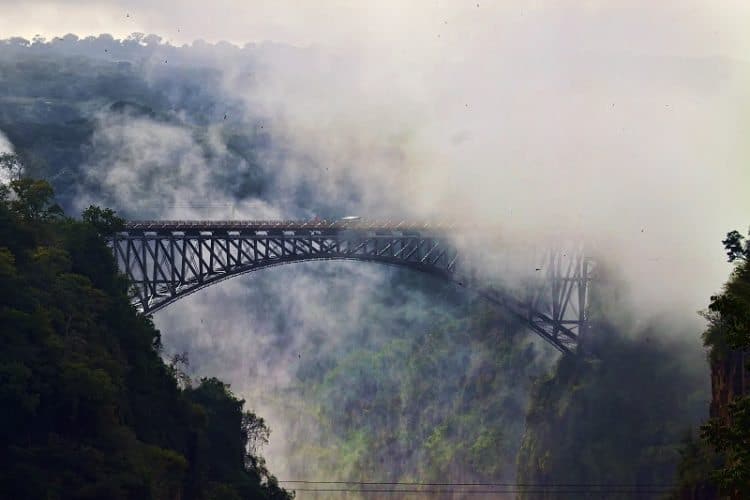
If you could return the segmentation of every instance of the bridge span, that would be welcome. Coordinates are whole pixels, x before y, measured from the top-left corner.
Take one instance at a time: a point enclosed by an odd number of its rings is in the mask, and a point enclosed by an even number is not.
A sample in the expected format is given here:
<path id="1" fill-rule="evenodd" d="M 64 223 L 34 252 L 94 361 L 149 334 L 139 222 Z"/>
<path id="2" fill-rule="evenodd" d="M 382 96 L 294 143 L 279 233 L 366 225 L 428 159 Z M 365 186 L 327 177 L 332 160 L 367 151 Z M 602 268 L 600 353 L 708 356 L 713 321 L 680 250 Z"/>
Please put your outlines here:
<path id="1" fill-rule="evenodd" d="M 317 260 L 345 260 L 368 261 L 400 266 L 427 273 L 469 289 L 505 309 L 561 352 L 571 354 L 576 352 L 581 338 L 589 330 L 588 305 L 593 264 L 580 247 L 573 249 L 545 249 L 543 262 L 522 293 L 494 286 L 478 272 L 462 265 L 460 250 L 452 238 L 458 230 L 457 226 L 407 222 L 380 222 L 360 220 L 260 221 L 154 221 L 127 221 L 125 230 L 112 235 L 110 242 L 118 267 L 130 280 L 132 302 L 145 314 L 153 313 L 181 298 L 225 279 L 278 265 Z"/>

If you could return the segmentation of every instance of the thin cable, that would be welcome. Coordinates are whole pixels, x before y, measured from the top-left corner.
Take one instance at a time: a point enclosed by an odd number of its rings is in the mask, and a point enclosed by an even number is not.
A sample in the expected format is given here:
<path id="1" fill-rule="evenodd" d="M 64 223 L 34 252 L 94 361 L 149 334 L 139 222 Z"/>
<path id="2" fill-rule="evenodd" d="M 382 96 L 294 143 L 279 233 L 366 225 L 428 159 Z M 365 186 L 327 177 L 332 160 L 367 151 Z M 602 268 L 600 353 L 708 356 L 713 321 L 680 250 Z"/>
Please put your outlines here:
<path id="1" fill-rule="evenodd" d="M 496 482 L 474 483 L 446 482 L 404 482 L 396 481 L 392 482 L 382 481 L 330 481 L 308 480 L 278 480 L 279 483 L 312 484 L 330 484 L 353 485 L 393 485 L 416 486 L 460 486 L 469 487 L 492 486 L 515 487 L 603 487 L 626 488 L 669 488 L 676 487 L 676 484 L 670 483 L 645 483 L 633 485 L 632 483 L 508 483 Z"/>
<path id="2" fill-rule="evenodd" d="M 632 493 L 657 495 L 672 491 L 668 489 L 647 489 L 635 490 L 629 489 L 625 490 L 619 489 L 564 489 L 560 490 L 548 489 L 542 489 L 538 490 L 530 489 L 496 489 L 478 490 L 442 489 L 390 489 L 386 488 L 368 489 L 344 488 L 296 488 L 292 491 L 303 492 L 313 492 L 330 493 L 334 492 L 345 493 L 393 493 L 426 494 L 504 494 L 527 493 L 533 494 L 537 493 L 552 494 L 583 494 L 587 493 L 608 494 L 628 494 Z"/>

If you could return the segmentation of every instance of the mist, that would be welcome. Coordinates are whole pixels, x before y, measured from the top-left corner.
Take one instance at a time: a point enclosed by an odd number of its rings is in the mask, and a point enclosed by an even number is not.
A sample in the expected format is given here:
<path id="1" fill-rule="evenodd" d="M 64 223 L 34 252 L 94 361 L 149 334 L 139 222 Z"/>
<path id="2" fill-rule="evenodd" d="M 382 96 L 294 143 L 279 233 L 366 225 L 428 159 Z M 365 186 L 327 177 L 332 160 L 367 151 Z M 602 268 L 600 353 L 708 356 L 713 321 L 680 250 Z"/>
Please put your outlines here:
<path id="1" fill-rule="evenodd" d="M 661 335 L 680 345 L 693 362 L 702 356 L 698 338 L 703 320 L 696 314 L 725 279 L 728 270 L 719 242 L 727 231 L 747 224 L 750 149 L 745 138 L 750 63 L 744 58 L 750 43 L 741 27 L 749 12 L 738 4 L 732 14 L 696 3 L 681 8 L 622 5 L 564 7 L 552 1 L 527 9 L 472 2 L 463 6 L 417 2 L 405 7 L 387 2 L 361 9 L 331 1 L 313 10 L 285 3 L 240 7 L 214 3 L 209 17 L 201 1 L 153 7 L 145 2 L 81 3 L 66 4 L 64 17 L 54 3 L 30 2 L 0 19 L 0 30 L 30 38 L 39 33 L 50 42 L 5 41 L 0 59 L 32 54 L 68 61 L 84 57 L 92 69 L 117 68 L 113 82 L 94 99 L 81 98 L 77 113 L 89 122 L 79 164 L 66 166 L 29 162 L 28 170 L 51 179 L 70 212 L 78 212 L 93 202 L 112 207 L 127 218 L 201 219 L 334 218 L 352 214 L 374 219 L 412 219 L 455 222 L 489 244 L 545 247 L 561 241 L 583 241 L 608 268 L 615 269 L 621 288 L 610 319 L 634 337 L 656 323 Z M 154 316 L 169 353 L 189 351 L 193 376 L 222 376 L 271 425 L 271 444 L 264 452 L 273 471 L 281 478 L 321 472 L 293 462 L 299 436 L 308 436 L 323 449 L 337 446 L 309 414 L 304 392 L 309 366 L 340 361 L 361 346 L 377 348 L 400 336 L 416 335 L 467 315 L 466 298 L 425 278 L 405 283 L 405 273 L 368 265 L 325 263 L 252 273 L 183 299 Z M 524 377 L 542 372 L 555 359 L 552 350 L 527 335 L 536 352 Z M 448 363 L 456 374 L 470 374 L 483 353 L 468 350 Z M 523 380 L 507 404 L 525 407 L 529 382 Z M 145 107 L 132 105 L 136 95 L 150 95 Z M 278 394 L 293 394 L 297 404 L 280 403 Z M 396 293 L 404 302 L 380 307 Z M 443 392 L 437 401 L 451 401 L 456 395 Z M 343 480 L 363 472 L 341 470 Z M 500 476 L 513 478 L 510 467 Z M 705 374 L 705 365 L 690 367 Z"/>
<path id="2" fill-rule="evenodd" d="M 257 163 L 273 181 L 273 198 L 280 216 L 340 215 L 353 211 L 374 218 L 414 217 L 490 227 L 494 233 L 528 241 L 566 236 L 585 240 L 603 256 L 609 255 L 627 275 L 641 306 L 653 313 L 669 308 L 699 310 L 707 289 L 716 289 L 726 271 L 717 242 L 728 227 L 742 226 L 741 214 L 749 209 L 740 189 L 748 180 L 747 148 L 741 145 L 741 110 L 750 67 L 746 61 L 719 56 L 669 55 L 580 46 L 543 24 L 561 21 L 549 14 L 529 13 L 539 27 L 529 32 L 520 31 L 514 45 L 459 39 L 456 32 L 441 51 L 408 47 L 399 53 L 351 48 L 332 50 L 216 47 L 192 50 L 213 52 L 212 67 L 220 71 L 220 97 L 229 101 L 223 111 L 229 123 L 212 127 L 205 138 L 214 157 L 227 153 L 220 134 L 239 127 L 265 135 L 269 144 Z M 188 50 L 156 45 L 144 69 L 154 85 L 164 85 L 166 60 L 182 65 L 179 54 Z M 188 127 L 179 138 L 144 132 L 143 121 L 131 124 L 153 143 L 141 145 L 134 136 L 125 139 L 143 154 L 185 145 L 192 132 Z M 199 192 L 219 205 L 224 194 Z M 435 28 L 449 35 L 454 29 L 450 23 Z M 128 169 L 141 185 L 150 179 Z M 309 198 L 309 205 L 300 210 L 299 195 Z M 260 215 L 274 212 L 252 206 Z M 205 165 L 206 172 L 216 172 L 216 165 Z M 132 183 L 122 183 L 119 189 L 131 189 Z M 658 287 L 671 280 L 669 291 Z"/>

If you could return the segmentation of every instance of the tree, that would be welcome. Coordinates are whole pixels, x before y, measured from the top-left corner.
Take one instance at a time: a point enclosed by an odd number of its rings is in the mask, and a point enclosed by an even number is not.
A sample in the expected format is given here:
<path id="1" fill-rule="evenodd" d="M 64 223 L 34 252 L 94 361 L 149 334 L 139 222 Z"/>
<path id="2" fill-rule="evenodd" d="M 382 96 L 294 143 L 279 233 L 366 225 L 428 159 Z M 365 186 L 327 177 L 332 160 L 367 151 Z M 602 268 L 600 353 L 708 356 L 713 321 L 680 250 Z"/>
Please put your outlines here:
<path id="1" fill-rule="evenodd" d="M 51 185 L 46 181 L 33 179 L 22 176 L 23 166 L 17 155 L 2 152 L 0 156 L 0 201 L 4 201 L 11 212 L 26 221 L 39 221 L 52 219 L 63 216 L 63 211 L 53 200 L 54 192 Z"/>
<path id="2" fill-rule="evenodd" d="M 738 259 L 746 261 L 750 259 L 750 239 L 745 242 L 744 249 L 742 244 L 745 239 L 739 232 L 735 230 L 728 233 L 726 239 L 722 241 L 726 249 L 729 262 L 733 262 Z"/>
<path id="3" fill-rule="evenodd" d="M 731 349 L 744 350 L 750 349 L 750 241 L 746 242 L 744 249 L 742 243 L 745 238 L 736 231 L 731 231 L 723 242 L 727 253 L 729 262 L 738 262 L 721 294 L 712 296 L 709 308 L 710 314 L 714 323 L 714 328 L 718 330 Z"/>
<path id="4" fill-rule="evenodd" d="M 23 171 L 22 165 L 17 155 L 9 153 L 0 153 L 0 180 L 1 182 L 4 178 L 6 182 L 20 178 Z"/>
<path id="5" fill-rule="evenodd" d="M 261 447 L 268 444 L 270 435 L 270 430 L 265 423 L 264 419 L 249 411 L 245 411 L 242 415 L 242 432 L 247 444 L 247 449 L 250 456 L 255 455 L 259 452 Z"/>
<path id="6" fill-rule="evenodd" d="M 736 498 L 750 498 L 750 397 L 744 396 L 736 399 L 729 404 L 729 417 L 726 422 L 718 418 L 711 418 L 701 429 L 703 438 L 718 452 L 724 455 L 723 463 L 713 474 L 722 490 Z"/>
<path id="7" fill-rule="evenodd" d="M 90 205 L 82 214 L 83 221 L 93 226 L 98 232 L 100 236 L 109 236 L 124 229 L 125 225 L 124 219 L 118 217 L 114 211 L 108 208 L 104 209 L 94 205 Z"/>

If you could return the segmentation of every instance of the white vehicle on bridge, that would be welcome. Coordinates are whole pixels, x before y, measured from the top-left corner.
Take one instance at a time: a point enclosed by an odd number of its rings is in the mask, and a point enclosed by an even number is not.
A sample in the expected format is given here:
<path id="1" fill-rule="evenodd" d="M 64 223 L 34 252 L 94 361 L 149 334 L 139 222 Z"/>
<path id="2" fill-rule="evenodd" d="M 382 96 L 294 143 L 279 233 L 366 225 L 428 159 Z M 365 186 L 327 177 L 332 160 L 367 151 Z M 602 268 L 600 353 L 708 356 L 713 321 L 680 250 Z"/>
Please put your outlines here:
<path id="1" fill-rule="evenodd" d="M 359 216 L 345 216 L 340 219 L 341 221 L 346 222 L 357 221 L 361 220 L 361 217 Z"/>

